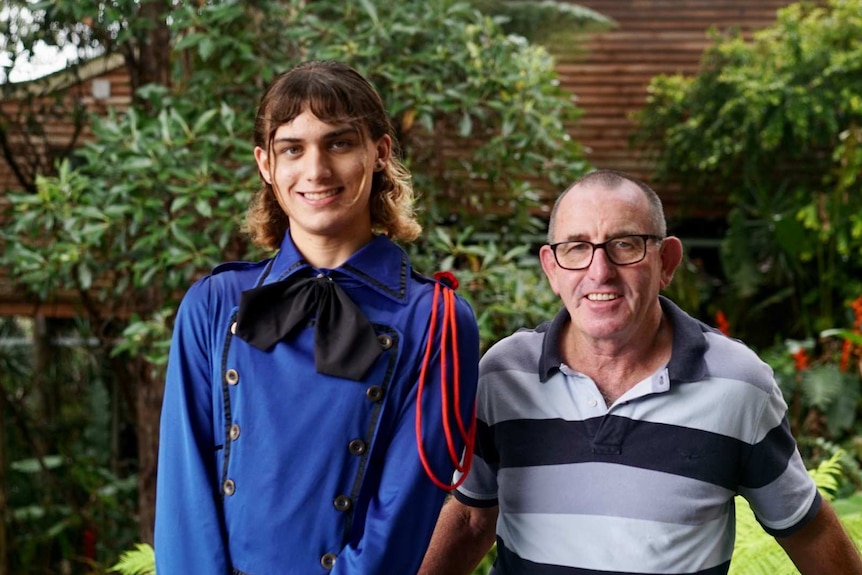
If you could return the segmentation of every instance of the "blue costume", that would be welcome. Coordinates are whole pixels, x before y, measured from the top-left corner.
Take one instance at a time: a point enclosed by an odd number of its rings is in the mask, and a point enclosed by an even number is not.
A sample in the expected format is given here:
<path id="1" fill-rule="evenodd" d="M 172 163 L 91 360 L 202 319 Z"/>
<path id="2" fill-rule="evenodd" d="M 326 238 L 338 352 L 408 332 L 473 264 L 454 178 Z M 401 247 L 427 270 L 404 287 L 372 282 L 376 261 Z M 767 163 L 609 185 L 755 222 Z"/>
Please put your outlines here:
<path id="1" fill-rule="evenodd" d="M 283 575 L 298 574 L 368 575 L 416 573 L 446 494 L 430 481 L 419 458 L 415 426 L 417 385 L 427 342 L 435 281 L 415 273 L 405 252 L 384 236 L 378 236 L 335 269 L 311 269 L 287 234 L 276 257 L 259 263 L 225 263 L 191 287 L 180 306 L 173 335 L 162 414 L 155 530 L 158 575 L 195 574 Z M 382 351 L 359 381 L 320 373 L 315 367 L 315 318 L 267 351 L 251 345 L 237 335 L 236 319 L 242 292 L 284 280 L 298 274 L 330 278 L 345 292 L 372 325 Z M 423 440 L 428 463 L 438 478 L 450 478 L 453 467 L 444 437 L 440 388 L 440 329 L 435 333 L 422 403 Z M 479 348 L 476 318 L 464 299 L 454 298 L 461 385 L 460 412 L 465 421 L 472 421 Z M 464 444 L 455 433 L 455 448 L 459 454 Z"/>

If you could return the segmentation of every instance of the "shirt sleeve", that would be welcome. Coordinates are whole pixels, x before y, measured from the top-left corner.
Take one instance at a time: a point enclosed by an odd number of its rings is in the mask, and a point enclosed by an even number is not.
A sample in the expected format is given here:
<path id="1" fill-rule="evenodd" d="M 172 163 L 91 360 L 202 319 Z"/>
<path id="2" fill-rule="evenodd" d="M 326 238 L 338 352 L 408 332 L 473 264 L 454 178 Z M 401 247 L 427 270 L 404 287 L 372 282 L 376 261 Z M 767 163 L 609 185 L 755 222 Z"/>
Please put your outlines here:
<path id="1" fill-rule="evenodd" d="M 227 574 L 230 566 L 220 506 L 215 453 L 217 448 L 213 430 L 212 361 L 210 354 L 211 317 L 209 307 L 209 278 L 204 278 L 191 287 L 180 305 L 172 336 L 161 417 L 156 497 L 155 548 L 156 565 L 159 575 L 168 575 L 192 573 Z"/>
<path id="2" fill-rule="evenodd" d="M 371 499 L 367 513 L 364 534 L 360 540 L 349 544 L 337 558 L 332 575 L 380 573 L 415 573 L 419 568 L 447 492 L 435 485 L 428 477 L 418 454 L 415 422 L 417 403 L 418 382 L 414 381 L 402 408 L 385 456 L 377 495 Z M 443 429 L 440 384 L 441 365 L 439 320 L 432 348 L 435 352 L 428 365 L 422 401 L 422 438 L 427 460 L 437 478 L 447 484 L 455 467 L 451 460 Z M 465 426 L 472 426 L 477 378 L 479 346 L 478 329 L 473 311 L 465 301 L 456 297 L 457 352 L 460 371 L 460 413 Z M 449 420 L 456 454 L 460 454 L 464 446 L 453 413 Z M 418 374 L 420 366 L 410 366 L 411 373 Z M 453 359 L 451 351 L 446 360 L 450 366 Z M 420 347 L 424 354 L 426 342 L 425 338 Z"/>
<path id="3" fill-rule="evenodd" d="M 505 355 L 506 340 L 503 340 L 491 348 L 480 361 L 479 371 L 480 375 L 477 394 L 477 427 L 475 453 L 472 467 L 467 477 L 454 493 L 457 500 L 466 505 L 474 507 L 492 507 L 498 505 L 498 493 L 497 474 L 499 467 L 499 457 L 492 429 L 490 425 L 492 399 L 489 391 L 496 380 L 504 376 L 505 370 L 500 369 L 497 360 L 501 354 Z M 455 483 L 460 479 L 460 474 L 456 472 L 454 478 Z"/>
<path id="4" fill-rule="evenodd" d="M 803 526 L 815 516 L 821 504 L 821 497 L 814 482 L 805 467 L 790 429 L 786 414 L 787 408 L 779 387 L 775 383 L 766 398 L 756 435 L 744 466 L 740 494 L 746 498 L 764 529 L 773 536 L 785 536 L 791 534 Z"/>

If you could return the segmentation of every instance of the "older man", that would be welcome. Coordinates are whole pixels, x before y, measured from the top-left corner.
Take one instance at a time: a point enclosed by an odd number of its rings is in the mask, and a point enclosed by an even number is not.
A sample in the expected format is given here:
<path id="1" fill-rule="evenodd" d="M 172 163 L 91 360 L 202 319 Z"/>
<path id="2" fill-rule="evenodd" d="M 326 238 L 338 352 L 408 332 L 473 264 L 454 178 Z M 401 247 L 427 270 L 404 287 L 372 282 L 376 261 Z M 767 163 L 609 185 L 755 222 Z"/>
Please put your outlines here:
<path id="1" fill-rule="evenodd" d="M 806 471 L 788 427 L 785 402 L 768 366 L 743 344 L 726 337 L 686 314 L 658 292 L 669 284 L 684 252 L 679 238 L 668 236 L 660 198 L 647 185 L 616 171 L 596 171 L 580 179 L 561 195 L 552 211 L 548 242 L 540 251 L 542 268 L 564 307 L 553 320 L 533 330 L 520 330 L 491 348 L 480 363 L 477 448 L 472 471 L 443 509 L 420 575 L 467 575 L 496 539 L 498 552 L 495 575 L 727 574 L 734 545 L 734 498 L 738 493 L 748 500 L 763 527 L 777 539 L 804 575 L 862 574 L 862 560 L 828 504 L 822 499 Z"/>

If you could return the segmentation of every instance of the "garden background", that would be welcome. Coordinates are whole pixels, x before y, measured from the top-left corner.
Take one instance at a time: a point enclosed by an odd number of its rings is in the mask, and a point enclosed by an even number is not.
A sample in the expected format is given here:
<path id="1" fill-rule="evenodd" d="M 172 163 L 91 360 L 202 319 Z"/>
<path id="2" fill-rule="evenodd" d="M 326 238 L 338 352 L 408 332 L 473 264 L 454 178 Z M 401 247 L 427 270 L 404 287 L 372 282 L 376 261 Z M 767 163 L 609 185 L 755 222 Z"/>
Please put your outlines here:
<path id="1" fill-rule="evenodd" d="M 862 440 L 859 436 L 862 379 L 862 0 L 790 4 L 778 11 L 773 24 L 751 35 L 715 28 L 695 73 L 659 75 L 650 81 L 647 100 L 632 119 L 631 155 L 600 166 L 572 133 L 584 112 L 560 80 L 560 52 L 589 48 L 588 35 L 615 28 L 617 22 L 578 3 L 510 2 L 285 0 L 265 3 L 249 0 L 57 0 L 50 2 L 6 0 L 1 11 L 8 70 L 39 42 L 74 48 L 85 61 L 120 56 L 131 77 L 128 107 L 92 117 L 84 105 L 68 107 L 61 87 L 47 95 L 10 82 L 1 83 L 0 145 L 20 184 L 3 192 L 0 264 L 6 278 L 25 301 L 50 303 L 71 296 L 75 313 L 68 317 L 12 315 L 0 321 L 0 575 L 107 573 L 126 549 L 151 540 L 158 416 L 167 348 L 175 306 L 190 283 L 221 260 L 263 258 L 238 232 L 238 223 L 257 184 L 251 152 L 251 120 L 264 85 L 276 73 L 306 58 L 337 58 L 349 62 L 375 82 L 389 108 L 418 191 L 425 234 L 410 250 L 420 271 L 454 271 L 479 318 L 483 348 L 521 326 L 533 326 L 553 315 L 558 305 L 535 260 L 553 196 L 592 167 L 648 166 L 650 182 L 674 199 L 669 231 L 693 240 L 682 268 L 667 293 L 688 311 L 753 346 L 773 368 L 790 407 L 790 420 L 806 462 L 858 542 L 862 542 Z M 735 573 L 794 573 L 740 504 Z M 29 164 L 21 158 L 45 158 L 46 136 L 58 121 L 75 127 L 66 147 L 51 149 L 50 162 Z"/>

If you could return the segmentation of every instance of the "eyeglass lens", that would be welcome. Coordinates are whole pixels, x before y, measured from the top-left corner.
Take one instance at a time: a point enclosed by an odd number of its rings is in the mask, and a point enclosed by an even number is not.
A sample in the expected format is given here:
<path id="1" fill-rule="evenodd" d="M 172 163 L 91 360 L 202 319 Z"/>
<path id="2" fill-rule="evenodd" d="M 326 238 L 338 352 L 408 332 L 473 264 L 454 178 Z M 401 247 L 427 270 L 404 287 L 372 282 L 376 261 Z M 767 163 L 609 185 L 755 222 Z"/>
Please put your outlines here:
<path id="1" fill-rule="evenodd" d="M 582 269 L 588 267 L 591 263 L 596 249 L 604 249 L 609 260 L 616 265 L 627 265 L 639 262 L 646 256 L 646 239 L 641 236 L 623 236 L 625 237 L 614 238 L 602 243 L 596 244 L 584 241 L 563 242 L 556 245 L 554 251 L 558 264 L 562 267 L 569 269 Z"/>

